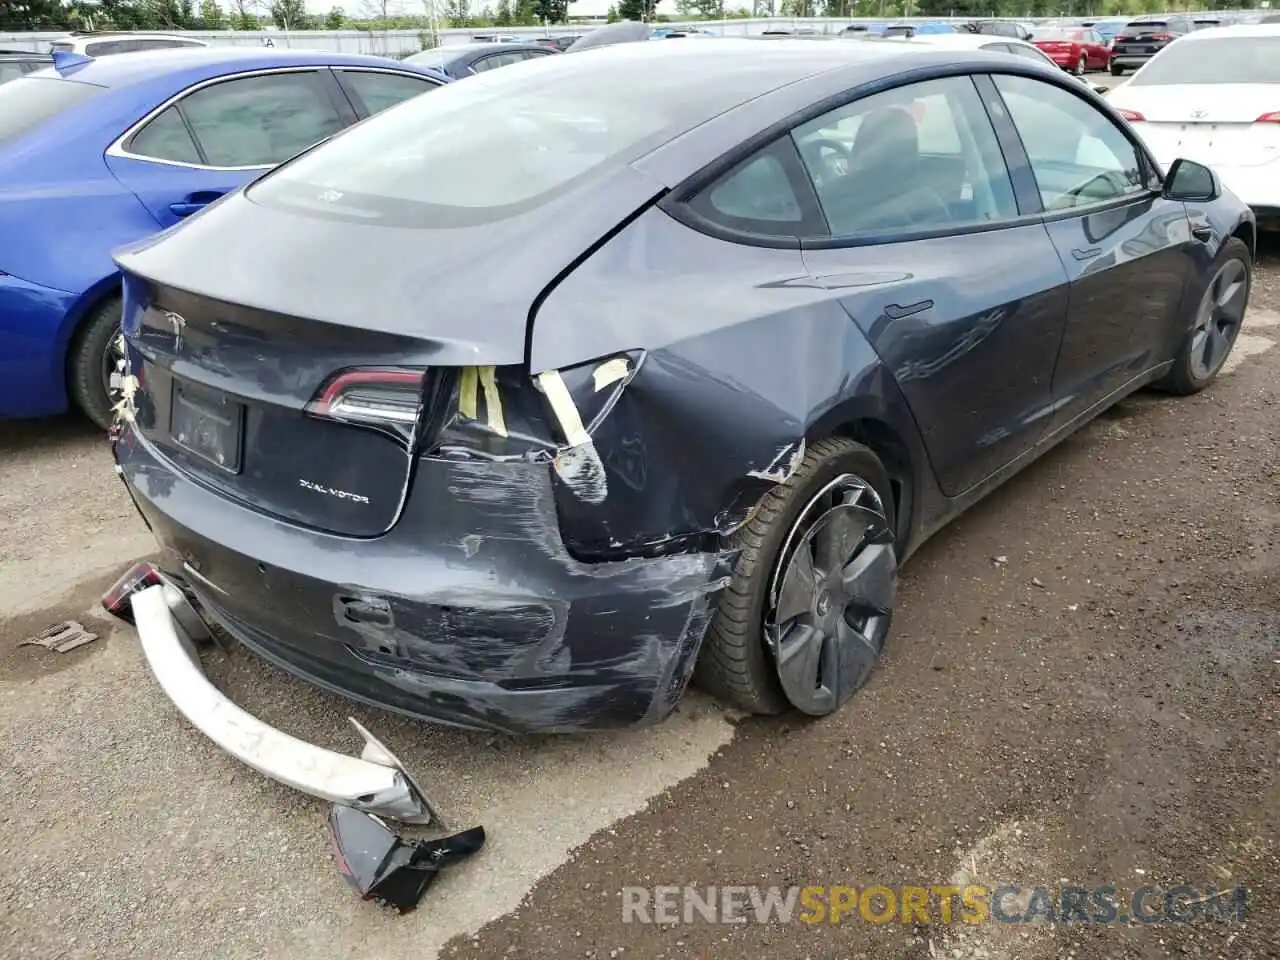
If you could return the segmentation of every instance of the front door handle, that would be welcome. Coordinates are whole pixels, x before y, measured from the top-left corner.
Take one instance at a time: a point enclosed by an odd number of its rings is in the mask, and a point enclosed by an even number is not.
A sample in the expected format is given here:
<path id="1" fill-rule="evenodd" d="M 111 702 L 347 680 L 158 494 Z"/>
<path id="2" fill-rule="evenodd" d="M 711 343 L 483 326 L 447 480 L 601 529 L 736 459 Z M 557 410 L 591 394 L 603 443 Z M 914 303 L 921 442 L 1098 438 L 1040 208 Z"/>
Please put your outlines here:
<path id="1" fill-rule="evenodd" d="M 1073 257 L 1079 261 L 1084 261 L 1092 259 L 1100 255 L 1103 250 L 1099 247 L 1094 247 L 1085 249 L 1076 248 L 1072 250 Z"/>
<path id="2" fill-rule="evenodd" d="M 1210 242 L 1213 236 L 1213 230 L 1211 226 L 1207 225 L 1193 225 L 1191 228 L 1191 235 L 1196 239 L 1202 242 L 1206 243 Z"/>

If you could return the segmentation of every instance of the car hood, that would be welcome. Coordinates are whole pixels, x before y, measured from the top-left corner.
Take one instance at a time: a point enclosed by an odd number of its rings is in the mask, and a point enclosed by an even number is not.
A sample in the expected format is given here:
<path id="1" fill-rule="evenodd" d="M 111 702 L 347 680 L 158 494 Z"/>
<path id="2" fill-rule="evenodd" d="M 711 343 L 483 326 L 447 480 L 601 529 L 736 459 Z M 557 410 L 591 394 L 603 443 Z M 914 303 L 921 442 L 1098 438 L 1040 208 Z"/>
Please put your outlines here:
<path id="1" fill-rule="evenodd" d="M 432 344 L 434 362 L 447 365 L 523 363 L 528 320 L 541 292 L 615 227 L 660 195 L 662 187 L 629 167 L 621 167 L 530 212 L 475 226 L 435 229 L 374 225 L 257 203 L 244 191 L 224 198 L 177 227 L 115 253 L 116 262 L 125 271 L 155 283 L 229 303 L 371 332 L 409 336 Z"/>

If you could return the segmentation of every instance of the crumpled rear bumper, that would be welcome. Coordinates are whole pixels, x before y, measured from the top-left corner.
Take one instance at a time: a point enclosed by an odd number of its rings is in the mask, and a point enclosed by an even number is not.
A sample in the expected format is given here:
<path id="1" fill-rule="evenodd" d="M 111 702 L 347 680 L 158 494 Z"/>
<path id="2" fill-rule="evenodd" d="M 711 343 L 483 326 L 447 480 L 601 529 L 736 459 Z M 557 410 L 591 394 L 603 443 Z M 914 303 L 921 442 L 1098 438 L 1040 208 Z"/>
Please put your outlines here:
<path id="1" fill-rule="evenodd" d="M 572 558 L 561 540 L 547 464 L 420 461 L 401 519 L 386 536 L 361 540 L 307 530 L 248 508 L 193 482 L 133 430 L 125 430 L 116 443 L 116 457 L 127 487 L 165 554 L 159 567 L 197 601 L 202 615 L 256 653 L 311 683 L 374 706 L 443 724 L 513 733 L 568 732 L 656 724 L 673 709 L 691 677 L 699 648 L 737 553 L 691 553 L 591 563 Z"/>
<path id="2" fill-rule="evenodd" d="M 159 685 L 188 720 L 222 749 L 267 777 L 321 799 L 411 823 L 430 823 L 439 819 L 423 793 L 394 756 L 356 721 L 351 721 L 367 742 L 361 758 L 340 754 L 300 740 L 266 724 L 235 705 L 205 677 L 195 645 L 172 608 L 187 602 L 175 587 L 166 583 L 144 589 L 132 596 L 133 615 L 144 653 Z"/>

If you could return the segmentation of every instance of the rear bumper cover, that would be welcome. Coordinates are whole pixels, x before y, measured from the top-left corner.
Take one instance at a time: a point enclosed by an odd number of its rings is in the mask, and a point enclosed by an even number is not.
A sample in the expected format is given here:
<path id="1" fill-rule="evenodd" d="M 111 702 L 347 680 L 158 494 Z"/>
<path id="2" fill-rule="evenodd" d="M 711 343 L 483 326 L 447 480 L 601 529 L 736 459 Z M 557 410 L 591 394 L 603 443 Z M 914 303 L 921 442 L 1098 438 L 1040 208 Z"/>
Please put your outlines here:
<path id="1" fill-rule="evenodd" d="M 193 642 L 171 608 L 187 602 L 173 585 L 162 584 L 139 591 L 132 598 L 134 620 L 146 659 L 159 685 L 190 722 L 225 751 L 266 776 L 322 799 L 411 823 L 429 823 L 438 820 L 431 805 L 397 760 L 360 725 L 352 721 L 367 743 L 361 758 L 344 755 L 298 740 L 249 715 L 225 697 L 205 676 Z"/>
<path id="2" fill-rule="evenodd" d="M 322 687 L 382 708 L 437 722 L 516 733 L 573 731 L 643 725 L 660 721 L 673 709 L 688 682 L 719 591 L 727 581 L 733 553 L 698 553 L 597 563 L 577 562 L 560 541 L 549 466 L 542 464 L 419 460 L 403 513 L 391 533 L 362 541 L 300 528 L 213 493 L 180 472 L 131 428 L 116 442 L 116 457 L 129 490 L 164 551 L 163 570 L 191 591 L 204 614 L 256 653 Z"/>

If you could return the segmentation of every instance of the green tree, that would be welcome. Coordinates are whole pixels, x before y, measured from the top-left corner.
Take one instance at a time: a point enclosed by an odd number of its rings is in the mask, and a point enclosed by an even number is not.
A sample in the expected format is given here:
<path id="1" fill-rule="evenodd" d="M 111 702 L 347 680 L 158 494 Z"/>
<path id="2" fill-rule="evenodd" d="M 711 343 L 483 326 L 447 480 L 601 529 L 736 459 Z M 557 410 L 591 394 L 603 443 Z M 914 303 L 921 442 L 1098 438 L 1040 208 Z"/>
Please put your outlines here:
<path id="1" fill-rule="evenodd" d="M 566 23 L 568 18 L 568 9 L 570 0 L 533 0 L 532 6 L 535 19 L 538 23 Z"/>
<path id="2" fill-rule="evenodd" d="M 310 28 L 310 18 L 307 12 L 305 0 L 272 0 L 269 11 L 272 20 L 276 27 L 288 30 L 304 30 Z"/>
<path id="3" fill-rule="evenodd" d="M 465 28 L 472 25 L 469 0 L 445 0 L 443 11 L 443 18 L 447 20 L 450 27 L 459 28 Z"/>
<path id="4" fill-rule="evenodd" d="M 621 19 L 616 6 L 611 5 L 607 10 L 606 19 L 606 23 L 613 23 L 617 22 Z"/>
<path id="5" fill-rule="evenodd" d="M 335 6 L 326 14 L 324 22 L 325 28 L 329 30 L 339 30 L 343 29 L 345 21 L 345 13 L 342 7 Z"/>
<path id="6" fill-rule="evenodd" d="M 200 26 L 204 29 L 213 30 L 223 29 L 226 25 L 221 7 L 216 0 L 201 0 L 199 15 Z"/>
<path id="7" fill-rule="evenodd" d="M 620 19 L 638 21 L 649 21 L 654 19 L 658 0 L 619 0 L 617 7 L 617 12 Z"/>
<path id="8" fill-rule="evenodd" d="M 707 18 L 721 18 L 722 0 L 677 0 L 676 7 L 681 19 Z"/>
<path id="9" fill-rule="evenodd" d="M 508 27 L 514 25 L 514 11 L 510 0 L 499 0 L 494 13 L 493 20 L 495 26 L 504 27 Z"/>

